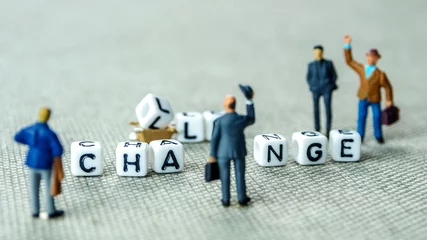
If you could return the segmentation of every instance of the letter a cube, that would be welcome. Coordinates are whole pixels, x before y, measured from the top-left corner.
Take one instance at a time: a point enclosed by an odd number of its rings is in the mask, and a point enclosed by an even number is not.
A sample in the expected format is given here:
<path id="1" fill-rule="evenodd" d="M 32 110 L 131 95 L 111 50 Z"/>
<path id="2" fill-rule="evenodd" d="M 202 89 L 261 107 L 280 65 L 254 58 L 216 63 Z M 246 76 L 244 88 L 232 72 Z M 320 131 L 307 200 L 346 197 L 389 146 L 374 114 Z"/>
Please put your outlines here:
<path id="1" fill-rule="evenodd" d="M 257 135 L 254 139 L 254 157 L 257 163 L 262 166 L 281 166 L 286 164 L 288 159 L 288 151 L 287 140 L 282 135 L 276 134 L 263 134 Z"/>
<path id="2" fill-rule="evenodd" d="M 151 167 L 155 172 L 160 173 L 170 173 L 183 171 L 184 167 L 184 154 L 183 145 L 179 141 L 175 140 L 167 139 L 169 140 L 157 140 L 150 142 L 149 147 L 150 145 L 150 163 Z"/>
<path id="3" fill-rule="evenodd" d="M 146 176 L 148 171 L 148 144 L 144 142 L 120 142 L 116 149 L 116 171 L 119 176 L 134 176 L 138 177 Z"/>
<path id="4" fill-rule="evenodd" d="M 305 131 L 301 132 L 297 132 L 293 133 L 292 138 L 292 150 L 293 156 L 300 165 L 311 165 L 324 164 L 326 160 L 327 156 L 327 144 L 328 142 L 327 137 L 318 132 L 312 131 Z"/>

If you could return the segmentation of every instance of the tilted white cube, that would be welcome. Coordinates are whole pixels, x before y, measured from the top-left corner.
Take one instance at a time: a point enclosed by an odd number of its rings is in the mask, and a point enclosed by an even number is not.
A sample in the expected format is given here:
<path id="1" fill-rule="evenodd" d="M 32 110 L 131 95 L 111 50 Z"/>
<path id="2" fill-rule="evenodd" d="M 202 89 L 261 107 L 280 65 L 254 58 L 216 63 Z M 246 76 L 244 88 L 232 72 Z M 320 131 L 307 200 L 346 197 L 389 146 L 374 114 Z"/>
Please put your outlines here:
<path id="1" fill-rule="evenodd" d="M 158 173 L 168 173 L 179 172 L 184 170 L 184 152 L 183 145 L 179 141 L 170 139 L 163 140 L 156 140 L 149 143 L 150 148 L 149 153 L 150 165 L 153 170 Z"/>
<path id="2" fill-rule="evenodd" d="M 205 140 L 210 141 L 212 136 L 213 128 L 213 124 L 216 119 L 221 116 L 225 114 L 225 112 L 206 111 L 204 111 L 202 115 L 203 115 L 204 120 L 205 136 Z"/>
<path id="3" fill-rule="evenodd" d="M 72 175 L 79 176 L 100 176 L 103 172 L 103 159 L 102 148 L 100 143 L 96 141 L 87 140 L 85 141 L 76 141 L 71 144 L 71 171 Z"/>
<path id="4" fill-rule="evenodd" d="M 330 131 L 330 138 L 329 142 L 330 154 L 334 161 L 345 162 L 351 162 L 360 160 L 361 146 L 361 135 L 356 131 L 343 129 L 345 130 L 334 130 Z"/>
<path id="5" fill-rule="evenodd" d="M 286 138 L 279 134 L 263 134 L 257 135 L 254 139 L 254 158 L 259 165 L 264 166 L 281 166 L 286 164 L 288 160 L 288 147 Z"/>
<path id="6" fill-rule="evenodd" d="M 165 98 L 151 94 L 147 94 L 143 99 L 136 107 L 136 115 L 141 128 L 147 128 L 154 129 L 165 128 L 173 119 L 173 112 L 169 101 Z"/>
<path id="7" fill-rule="evenodd" d="M 202 142 L 204 139 L 204 126 L 202 114 L 197 112 L 178 112 L 175 116 L 175 121 L 177 133 L 176 138 L 179 141 L 184 143 L 197 142 Z"/>
<path id="8" fill-rule="evenodd" d="M 304 165 L 309 165 L 324 164 L 326 160 L 327 156 L 327 145 L 328 141 L 327 137 L 318 132 L 312 131 L 304 131 L 302 132 L 297 132 L 293 133 L 292 138 L 292 152 L 293 156 L 299 164 Z"/>
<path id="9" fill-rule="evenodd" d="M 119 176 L 140 176 L 138 177 L 146 176 L 148 171 L 148 144 L 144 142 L 121 142 L 117 145 L 116 152 L 116 171 Z"/>

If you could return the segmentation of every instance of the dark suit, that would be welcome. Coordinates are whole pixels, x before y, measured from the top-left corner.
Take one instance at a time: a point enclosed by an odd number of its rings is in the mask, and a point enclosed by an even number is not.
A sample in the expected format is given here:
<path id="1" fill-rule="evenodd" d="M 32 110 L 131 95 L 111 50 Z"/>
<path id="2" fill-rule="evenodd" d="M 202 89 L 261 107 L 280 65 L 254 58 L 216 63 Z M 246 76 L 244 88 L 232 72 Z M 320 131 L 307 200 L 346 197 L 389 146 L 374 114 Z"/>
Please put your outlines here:
<path id="1" fill-rule="evenodd" d="M 245 170 L 245 156 L 247 155 L 244 130 L 247 126 L 252 125 L 255 121 L 255 113 L 253 104 L 247 104 L 247 116 L 241 115 L 234 112 L 226 114 L 216 119 L 214 123 L 211 146 L 210 156 L 215 157 L 219 165 L 220 177 L 222 188 L 222 197 L 223 201 L 230 201 L 230 164 L 231 160 L 234 160 L 238 200 L 240 201 L 244 201 L 246 197 Z"/>
<path id="2" fill-rule="evenodd" d="M 313 96 L 315 130 L 320 131 L 319 101 L 321 96 L 323 96 L 325 105 L 327 124 L 326 123 L 327 132 L 329 132 L 331 128 L 332 116 L 331 104 L 332 102 L 332 91 L 337 88 L 336 83 L 337 77 L 335 69 L 332 61 L 324 59 L 318 61 L 316 60 L 309 63 L 308 68 L 307 77 L 307 81 L 310 87 L 310 91 L 312 92 Z"/>

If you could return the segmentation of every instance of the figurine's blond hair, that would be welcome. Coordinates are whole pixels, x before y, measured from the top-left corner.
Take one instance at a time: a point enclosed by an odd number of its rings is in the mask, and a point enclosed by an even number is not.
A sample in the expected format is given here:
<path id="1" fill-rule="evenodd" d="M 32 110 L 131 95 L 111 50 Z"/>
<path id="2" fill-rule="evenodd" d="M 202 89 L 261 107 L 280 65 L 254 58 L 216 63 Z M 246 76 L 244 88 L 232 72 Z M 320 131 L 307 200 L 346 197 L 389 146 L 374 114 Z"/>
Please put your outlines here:
<path id="1" fill-rule="evenodd" d="M 50 109 L 46 107 L 42 107 L 39 111 L 39 117 L 38 115 L 39 119 L 38 118 L 39 122 L 45 123 L 48 122 L 49 119 L 51 114 L 51 110 Z"/>

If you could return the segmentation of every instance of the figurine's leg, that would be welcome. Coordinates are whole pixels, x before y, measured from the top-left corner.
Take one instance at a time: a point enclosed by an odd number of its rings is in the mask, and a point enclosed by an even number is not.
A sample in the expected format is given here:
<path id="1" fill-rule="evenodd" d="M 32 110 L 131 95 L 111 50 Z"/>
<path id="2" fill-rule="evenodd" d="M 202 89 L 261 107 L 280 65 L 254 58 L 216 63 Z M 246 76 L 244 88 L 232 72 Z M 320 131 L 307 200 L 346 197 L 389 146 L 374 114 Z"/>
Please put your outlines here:
<path id="1" fill-rule="evenodd" d="M 246 192 L 245 173 L 245 159 L 243 158 L 241 159 L 236 159 L 234 160 L 235 174 L 237 191 L 238 199 L 239 202 L 243 202 L 247 197 Z"/>
<path id="2" fill-rule="evenodd" d="M 42 179 L 44 180 L 45 186 L 45 190 L 46 210 L 49 215 L 54 214 L 56 211 L 54 203 L 54 199 L 52 195 L 51 194 L 51 185 L 52 171 L 50 170 L 43 170 L 41 171 L 42 175 Z"/>
<path id="3" fill-rule="evenodd" d="M 321 95 L 322 94 L 313 92 L 313 101 L 314 119 L 314 126 L 316 131 L 320 131 L 320 122 L 319 105 L 319 100 Z"/>
<path id="4" fill-rule="evenodd" d="M 32 215 L 38 215 L 40 210 L 39 197 L 39 193 L 41 176 L 38 170 L 32 169 L 30 169 L 29 179 L 30 193 L 30 203 L 31 211 Z"/>
<path id="5" fill-rule="evenodd" d="M 230 160 L 228 159 L 218 159 L 218 163 L 220 174 L 221 185 L 222 191 L 222 200 L 225 202 L 229 202 L 230 200 Z"/>
<path id="6" fill-rule="evenodd" d="M 366 122 L 367 112 L 369 103 L 366 98 L 365 100 L 359 100 L 358 109 L 358 132 L 360 135 L 363 141 L 365 133 Z"/>
<path id="7" fill-rule="evenodd" d="M 326 117 L 326 128 L 327 132 L 326 132 L 328 135 L 331 129 L 332 117 L 332 111 L 331 107 L 332 101 L 332 92 L 329 92 L 323 95 L 325 107 Z"/>
<path id="8" fill-rule="evenodd" d="M 374 103 L 370 106 L 372 106 L 373 116 L 374 136 L 378 139 L 383 137 L 382 133 L 381 116 L 381 110 L 380 103 Z"/>

